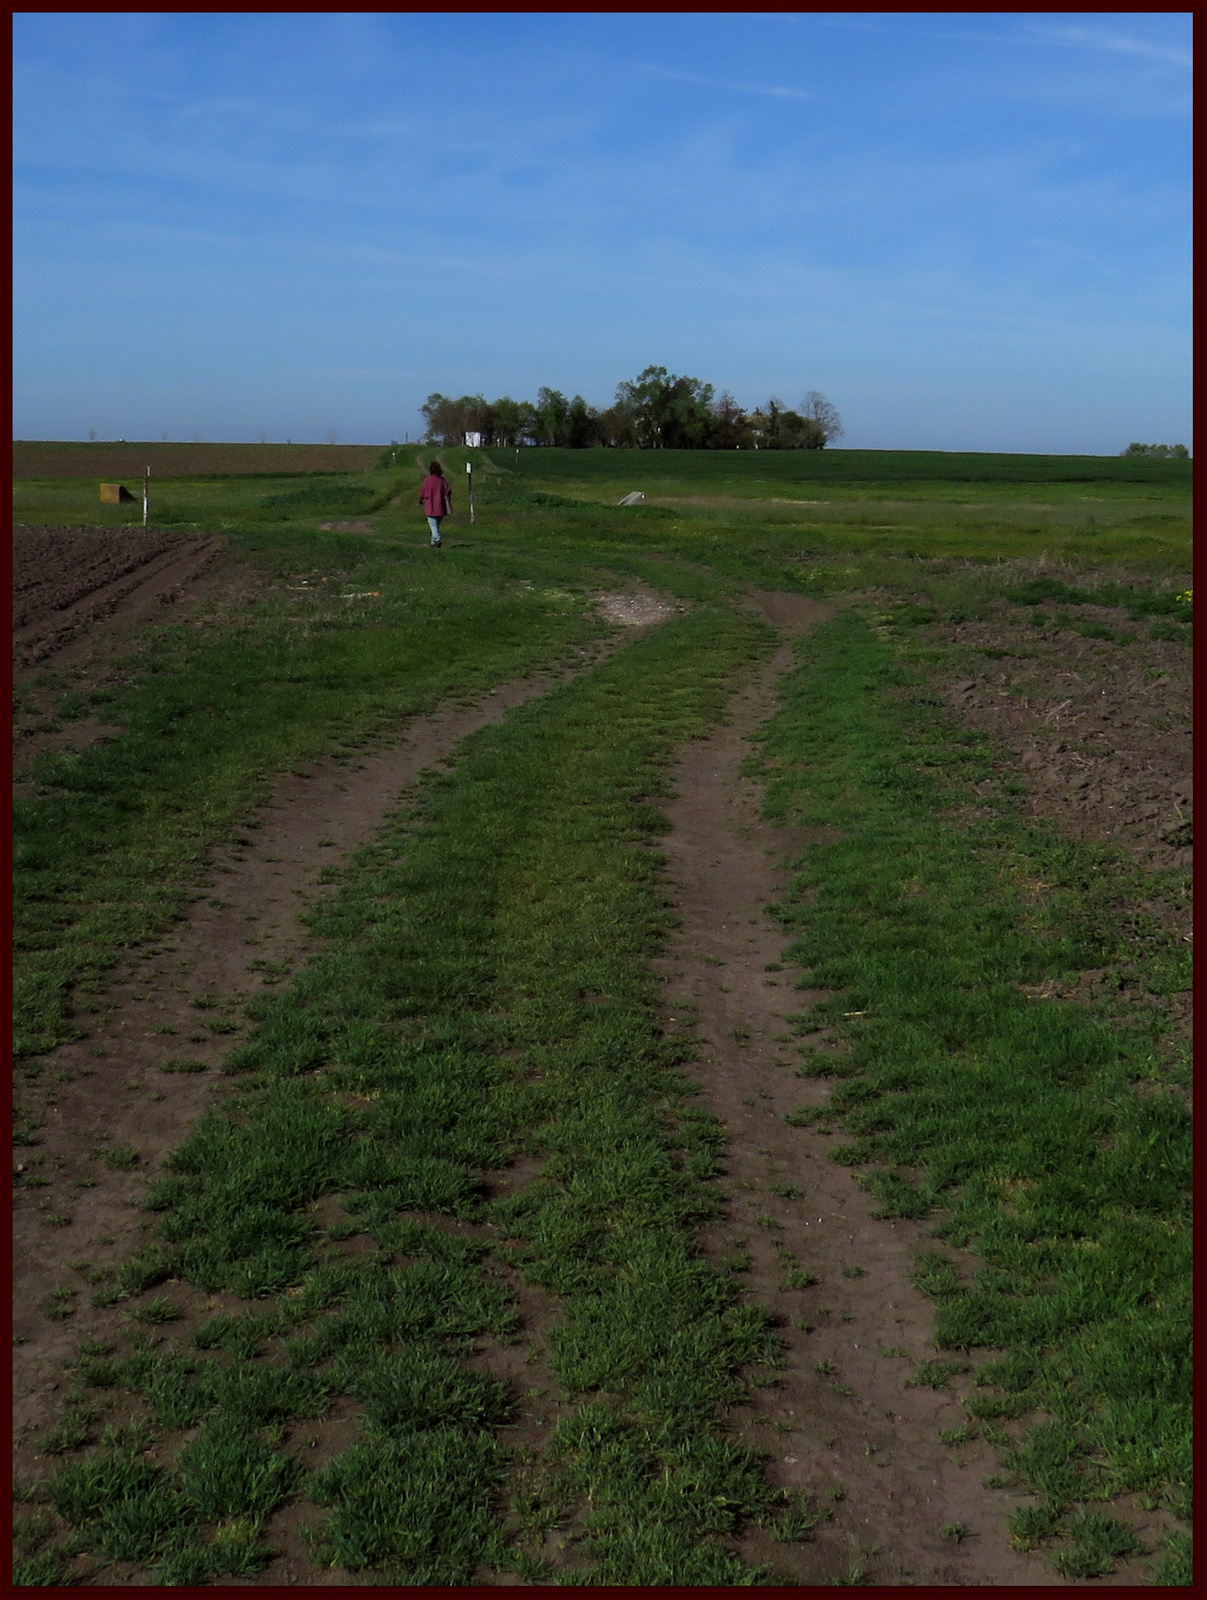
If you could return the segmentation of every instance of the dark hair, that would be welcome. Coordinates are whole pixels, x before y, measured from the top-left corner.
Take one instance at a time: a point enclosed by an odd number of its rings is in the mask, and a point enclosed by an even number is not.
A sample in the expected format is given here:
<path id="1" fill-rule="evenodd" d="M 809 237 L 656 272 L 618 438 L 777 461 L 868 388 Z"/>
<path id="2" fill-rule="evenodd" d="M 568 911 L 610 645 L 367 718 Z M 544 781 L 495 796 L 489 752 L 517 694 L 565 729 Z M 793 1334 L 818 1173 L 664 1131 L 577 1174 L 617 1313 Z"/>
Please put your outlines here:
<path id="1" fill-rule="evenodd" d="M 441 465 L 437 460 L 430 463 L 429 471 L 431 475 L 442 477 L 443 473 Z"/>

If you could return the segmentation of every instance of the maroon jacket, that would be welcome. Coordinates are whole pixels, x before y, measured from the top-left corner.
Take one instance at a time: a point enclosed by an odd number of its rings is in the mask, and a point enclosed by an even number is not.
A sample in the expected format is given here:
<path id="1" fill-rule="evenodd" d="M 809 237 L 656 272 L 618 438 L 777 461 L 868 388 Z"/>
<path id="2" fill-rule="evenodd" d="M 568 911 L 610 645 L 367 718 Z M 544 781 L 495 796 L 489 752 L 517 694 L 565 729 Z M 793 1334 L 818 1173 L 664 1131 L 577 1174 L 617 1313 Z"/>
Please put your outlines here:
<path id="1" fill-rule="evenodd" d="M 429 516 L 441 517 L 449 513 L 452 508 L 451 486 L 444 477 L 432 474 L 423 481 L 420 493 L 420 501 Z"/>

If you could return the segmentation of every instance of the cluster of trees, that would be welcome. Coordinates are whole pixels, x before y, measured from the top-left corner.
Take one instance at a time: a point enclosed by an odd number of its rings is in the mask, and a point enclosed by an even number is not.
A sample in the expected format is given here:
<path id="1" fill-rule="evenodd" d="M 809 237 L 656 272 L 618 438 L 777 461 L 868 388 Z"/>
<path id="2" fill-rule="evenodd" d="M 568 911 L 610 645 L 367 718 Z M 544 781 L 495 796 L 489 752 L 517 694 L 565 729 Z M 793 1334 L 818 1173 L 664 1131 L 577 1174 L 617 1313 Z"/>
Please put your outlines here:
<path id="1" fill-rule="evenodd" d="M 1146 444 L 1132 441 L 1120 454 L 1126 457 L 1144 457 L 1156 459 L 1164 459 L 1175 458 L 1184 459 L 1189 457 L 1189 451 L 1185 444 L 1168 445 L 1164 444 Z"/>
<path id="2" fill-rule="evenodd" d="M 514 446 L 521 444 L 584 448 L 592 446 L 706 449 L 820 449 L 844 432 L 837 409 L 818 391 L 809 391 L 795 411 L 776 398 L 747 413 L 727 391 L 717 396 L 712 385 L 650 365 L 634 379 L 619 383 L 613 404 L 602 411 L 588 404 L 580 394 L 569 399 L 560 391 L 541 387 L 535 402 L 468 396 L 454 399 L 435 392 L 421 409 L 427 424 L 427 441 L 449 445 L 463 443 L 467 434 L 479 435 L 484 445 Z"/>

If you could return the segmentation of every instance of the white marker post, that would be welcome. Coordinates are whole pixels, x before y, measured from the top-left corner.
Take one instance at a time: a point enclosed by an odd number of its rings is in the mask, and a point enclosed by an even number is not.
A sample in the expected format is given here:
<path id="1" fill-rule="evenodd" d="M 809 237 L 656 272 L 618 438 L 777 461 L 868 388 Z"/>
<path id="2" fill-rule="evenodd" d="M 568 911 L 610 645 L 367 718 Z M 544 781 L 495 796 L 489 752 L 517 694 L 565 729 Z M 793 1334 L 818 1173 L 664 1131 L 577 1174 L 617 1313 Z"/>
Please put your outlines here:
<path id="1" fill-rule="evenodd" d="M 466 464 L 469 507 L 469 518 L 471 525 L 475 523 L 475 513 L 473 491 L 472 464 L 472 460 L 467 460 Z"/>
<path id="2" fill-rule="evenodd" d="M 149 463 L 145 468 L 143 499 L 143 526 L 146 527 L 148 523 L 149 497 L 149 480 L 151 471 Z"/>

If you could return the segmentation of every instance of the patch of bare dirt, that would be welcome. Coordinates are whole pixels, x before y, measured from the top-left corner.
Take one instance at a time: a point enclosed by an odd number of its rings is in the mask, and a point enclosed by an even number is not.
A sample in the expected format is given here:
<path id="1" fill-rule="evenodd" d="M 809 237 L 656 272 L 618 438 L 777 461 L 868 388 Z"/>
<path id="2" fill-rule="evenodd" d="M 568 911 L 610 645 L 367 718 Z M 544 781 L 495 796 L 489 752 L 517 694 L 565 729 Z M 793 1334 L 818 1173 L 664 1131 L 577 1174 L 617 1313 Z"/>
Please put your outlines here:
<path id="1" fill-rule="evenodd" d="M 122 612 L 118 628 L 158 606 L 173 604 L 222 548 L 220 540 L 211 536 L 190 536 L 156 530 L 124 530 L 17 526 L 13 533 L 14 591 L 13 652 L 15 668 L 27 668 L 55 654 L 99 622 Z"/>
<path id="2" fill-rule="evenodd" d="M 98 577 L 97 586 L 55 610 L 53 590 L 41 576 L 41 569 L 58 558 L 57 546 L 38 539 L 25 545 L 22 558 L 28 578 L 19 592 L 28 631 L 38 643 L 35 650 L 15 639 L 14 653 L 37 658 L 14 672 L 13 764 L 19 788 L 34 759 L 43 752 L 79 751 L 114 732 L 102 717 L 86 715 L 86 696 L 130 679 L 129 655 L 147 628 L 163 622 L 203 617 L 211 623 L 229 620 L 269 588 L 270 576 L 214 539 L 178 539 L 157 554 L 107 583 L 104 578 L 106 530 L 100 540 L 82 540 L 81 564 Z M 81 589 L 81 577 L 65 562 L 64 592 Z M 33 588 L 41 588 L 42 599 L 34 598 Z M 91 536 L 99 530 L 76 530 Z"/>
<path id="3" fill-rule="evenodd" d="M 754 589 L 749 591 L 749 601 L 773 627 L 788 633 L 806 632 L 819 622 L 826 620 L 834 615 L 833 607 L 801 594 L 779 591 Z"/>
<path id="4" fill-rule="evenodd" d="M 1153 639 L 1122 612 L 1088 605 L 1076 607 L 1078 625 L 1098 624 L 1129 638 L 1128 644 L 1087 638 L 1062 626 L 1031 627 L 1023 609 L 1003 603 L 985 621 L 938 625 L 938 635 L 986 658 L 983 670 L 944 685 L 948 699 L 970 725 L 993 736 L 1017 754 L 1019 776 L 1028 786 L 1027 811 L 1087 839 L 1116 843 L 1149 867 L 1191 866 L 1192 858 L 1192 693 L 1190 652 L 1183 645 Z"/>
<path id="5" fill-rule="evenodd" d="M 768 1455 L 772 1483 L 809 1494 L 830 1515 L 808 1543 L 785 1546 L 754 1530 L 738 1546 L 746 1560 L 765 1562 L 791 1584 L 1066 1586 L 1044 1559 L 1011 1549 L 1005 1519 L 1020 1499 L 983 1485 L 998 1468 L 994 1451 L 981 1439 L 948 1448 L 938 1436 L 968 1421 L 955 1392 L 906 1385 L 919 1362 L 934 1358 L 932 1306 L 908 1281 L 915 1255 L 934 1244 L 920 1224 L 874 1219 L 874 1204 L 849 1170 L 829 1162 L 830 1135 L 817 1128 L 788 1126 L 784 1114 L 825 1097 L 824 1085 L 794 1077 L 789 1019 L 822 996 L 799 988 L 799 972 L 783 959 L 784 937 L 765 909 L 781 893 L 787 866 L 811 840 L 802 831 L 774 828 L 761 819 L 758 789 L 740 775 L 750 731 L 776 710 L 775 679 L 791 665 L 791 646 L 783 646 L 753 687 L 737 695 L 727 725 L 683 753 L 663 843 L 680 927 L 656 966 L 665 984 L 667 1027 L 694 1029 L 701 1050 L 692 1074 L 702 1083 L 704 1102 L 727 1126 L 723 1219 L 703 1229 L 702 1246 L 709 1260 L 737 1271 L 751 1298 L 774 1309 L 787 1342 L 787 1366 L 732 1421 L 736 1439 Z M 828 612 L 816 602 L 776 595 L 764 607 L 770 621 L 799 630 Z M 832 1036 L 818 1035 L 805 1043 L 833 1049 Z M 1136 1581 L 1121 1571 L 1113 1583 Z"/>
<path id="6" fill-rule="evenodd" d="M 183 443 L 107 441 L 82 442 L 13 441 L 13 477 L 19 479 L 95 478 L 99 480 L 125 480 L 131 487 L 141 483 L 146 465 L 151 465 L 152 478 L 215 475 L 286 475 L 310 472 L 362 472 L 373 468 L 381 457 L 384 446 L 364 445 Z"/>
<path id="7" fill-rule="evenodd" d="M 600 591 L 590 596 L 594 608 L 610 625 L 627 628 L 640 628 L 653 626 L 684 610 L 684 606 L 642 584 L 638 584 L 629 589 Z"/>

